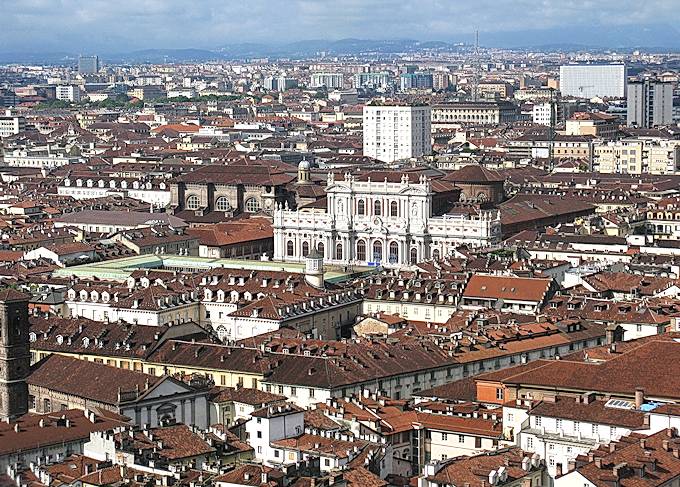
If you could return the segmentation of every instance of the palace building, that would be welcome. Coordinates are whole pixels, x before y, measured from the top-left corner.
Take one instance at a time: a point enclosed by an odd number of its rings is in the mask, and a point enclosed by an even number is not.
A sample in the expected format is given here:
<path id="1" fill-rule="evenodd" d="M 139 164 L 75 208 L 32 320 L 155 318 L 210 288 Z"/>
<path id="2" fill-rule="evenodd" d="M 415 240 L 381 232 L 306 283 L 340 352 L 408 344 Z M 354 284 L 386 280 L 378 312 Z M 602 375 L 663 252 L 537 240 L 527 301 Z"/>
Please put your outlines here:
<path id="1" fill-rule="evenodd" d="M 274 260 L 300 263 L 314 248 L 323 255 L 326 264 L 347 265 L 397 267 L 448 255 L 459 245 L 466 244 L 474 248 L 498 243 L 501 237 L 500 216 L 498 210 L 483 210 L 476 206 L 458 205 L 460 189 L 451 182 L 431 179 L 421 173 L 414 174 L 375 171 L 358 175 L 345 174 L 344 179 L 336 181 L 333 173 L 328 174 L 325 204 L 307 205 L 294 210 L 285 205 L 277 205 L 274 214 Z"/>

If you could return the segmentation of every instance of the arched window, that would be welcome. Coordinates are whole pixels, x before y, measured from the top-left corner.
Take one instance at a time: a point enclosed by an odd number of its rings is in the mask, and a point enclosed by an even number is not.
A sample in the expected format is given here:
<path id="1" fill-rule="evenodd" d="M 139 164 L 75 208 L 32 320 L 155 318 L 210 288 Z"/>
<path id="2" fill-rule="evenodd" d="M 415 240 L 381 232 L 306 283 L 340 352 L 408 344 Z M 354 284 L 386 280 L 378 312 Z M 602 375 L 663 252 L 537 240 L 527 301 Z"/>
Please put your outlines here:
<path id="1" fill-rule="evenodd" d="M 396 201 L 392 201 L 390 204 L 390 215 L 391 217 L 395 217 L 398 216 L 398 204 Z"/>
<path id="2" fill-rule="evenodd" d="M 410 253 L 410 263 L 412 264 L 416 264 L 418 260 L 418 252 L 417 248 L 413 247 L 415 248 L 411 248 Z"/>
<path id="3" fill-rule="evenodd" d="M 286 252 L 287 256 L 293 256 L 294 254 L 294 245 L 292 241 L 288 241 L 287 244 L 286 248 L 287 248 Z"/>
<path id="4" fill-rule="evenodd" d="M 227 337 L 227 328 L 221 325 L 219 326 L 218 326 L 216 331 L 219 339 L 222 341 L 225 341 Z"/>
<path id="5" fill-rule="evenodd" d="M 309 253 L 309 243 L 307 242 L 303 242 L 302 247 L 302 256 L 304 257 L 308 255 Z"/>
<path id="6" fill-rule="evenodd" d="M 245 205 L 245 211 L 251 213 L 258 212 L 261 208 L 259 201 L 255 198 L 250 198 L 246 200 Z"/>
<path id="7" fill-rule="evenodd" d="M 389 262 L 392 263 L 397 263 L 399 260 L 399 246 L 397 242 L 391 242 L 389 246 Z"/>
<path id="8" fill-rule="evenodd" d="M 380 216 L 382 213 L 382 205 L 381 201 L 375 201 L 374 204 L 374 215 Z"/>
<path id="9" fill-rule="evenodd" d="M 366 259 L 366 245 L 364 241 L 360 239 L 357 243 L 356 248 L 356 259 L 361 261 L 365 261 Z"/>
<path id="10" fill-rule="evenodd" d="M 335 257 L 336 260 L 342 260 L 343 258 L 343 247 L 341 243 L 338 243 L 336 246 Z"/>
<path id="11" fill-rule="evenodd" d="M 216 199 L 215 203 L 215 207 L 217 211 L 228 211 L 231 207 L 231 206 L 227 197 L 223 196 Z"/>
<path id="12" fill-rule="evenodd" d="M 320 254 L 325 256 L 325 251 L 324 253 L 325 247 L 323 242 L 319 242 L 317 245 L 317 249 Z"/>
<path id="13" fill-rule="evenodd" d="M 365 213 L 365 204 L 364 200 L 359 200 L 357 204 L 357 214 L 362 215 L 366 214 Z"/>
<path id="14" fill-rule="evenodd" d="M 196 195 L 191 195 L 187 197 L 186 202 L 186 208 L 190 210 L 195 210 L 199 208 L 200 206 L 200 200 L 198 196 Z"/>
<path id="15" fill-rule="evenodd" d="M 376 240 L 373 244 L 373 260 L 374 262 L 378 262 L 382 260 L 382 252 L 383 248 L 382 246 L 382 242 L 378 240 Z"/>
<path id="16" fill-rule="evenodd" d="M 438 249 L 434 249 L 432 253 L 432 257 L 434 260 L 438 260 L 440 257 L 440 251 Z"/>

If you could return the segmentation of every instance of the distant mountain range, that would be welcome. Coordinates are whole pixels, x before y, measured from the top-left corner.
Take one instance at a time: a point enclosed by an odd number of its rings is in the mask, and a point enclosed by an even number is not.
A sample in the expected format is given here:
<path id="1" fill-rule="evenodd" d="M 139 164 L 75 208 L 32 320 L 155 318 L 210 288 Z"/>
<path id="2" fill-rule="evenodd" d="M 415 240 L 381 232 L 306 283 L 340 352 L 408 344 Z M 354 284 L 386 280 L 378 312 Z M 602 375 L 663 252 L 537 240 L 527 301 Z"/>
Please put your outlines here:
<path id="1" fill-rule="evenodd" d="M 330 56 L 369 54 L 385 56 L 416 52 L 427 49 L 458 50 L 464 44 L 469 47 L 474 41 L 472 34 L 460 35 L 458 42 L 432 41 L 421 41 L 409 39 L 391 40 L 344 39 L 338 40 L 308 40 L 286 43 L 231 43 L 212 49 L 148 49 L 125 52 L 102 52 L 101 57 L 105 62 L 117 63 L 124 62 L 140 63 L 177 62 L 246 59 L 257 58 L 283 58 L 298 59 L 317 55 L 323 52 Z M 480 32 L 480 45 L 488 47 L 550 51 L 591 50 L 610 50 L 629 51 L 635 49 L 643 49 L 649 51 L 680 51 L 680 31 L 673 25 L 660 23 L 647 25 L 601 26 L 572 26 L 548 29 L 536 29 L 508 32 Z M 67 52 L 39 52 L 25 53 L 0 51 L 0 63 L 22 62 L 63 63 L 73 63 L 78 54 Z"/>

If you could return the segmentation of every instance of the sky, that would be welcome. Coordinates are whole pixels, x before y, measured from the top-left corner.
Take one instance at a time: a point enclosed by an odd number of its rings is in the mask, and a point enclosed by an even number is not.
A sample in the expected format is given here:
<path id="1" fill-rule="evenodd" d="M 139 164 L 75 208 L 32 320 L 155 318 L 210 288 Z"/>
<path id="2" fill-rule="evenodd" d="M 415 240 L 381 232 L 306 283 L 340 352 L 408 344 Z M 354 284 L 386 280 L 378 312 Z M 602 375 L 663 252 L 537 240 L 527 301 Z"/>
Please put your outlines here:
<path id="1" fill-rule="evenodd" d="M 558 29 L 576 27 L 587 30 L 613 26 L 625 34 L 626 26 L 663 22 L 672 25 L 680 25 L 680 0 L 437 0 L 103 0 L 0 0 L 0 52 L 123 52 L 140 49 L 163 48 L 193 48 L 210 49 L 229 44 L 245 42 L 280 43 L 312 39 L 332 40 L 352 37 L 362 39 L 406 39 L 456 41 L 469 40 L 472 32 L 478 27 L 483 41 L 485 33 L 506 32 L 524 32 L 539 29 Z"/>

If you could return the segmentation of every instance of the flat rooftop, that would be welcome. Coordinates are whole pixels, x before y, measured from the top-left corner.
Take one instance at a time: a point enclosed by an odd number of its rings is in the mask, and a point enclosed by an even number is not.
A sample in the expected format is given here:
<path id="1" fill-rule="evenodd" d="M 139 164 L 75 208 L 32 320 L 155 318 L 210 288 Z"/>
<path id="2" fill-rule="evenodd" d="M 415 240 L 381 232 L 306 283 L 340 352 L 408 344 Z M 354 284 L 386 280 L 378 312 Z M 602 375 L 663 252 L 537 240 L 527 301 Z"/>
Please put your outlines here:
<path id="1" fill-rule="evenodd" d="M 273 261 L 263 261 L 236 259 L 225 259 L 172 255 L 168 254 L 162 255 L 148 254 L 98 262 L 57 269 L 52 275 L 59 277 L 67 277 L 74 276 L 85 279 L 96 277 L 100 279 L 125 281 L 135 270 L 145 269 L 164 270 L 171 272 L 176 271 L 195 272 L 205 271 L 216 268 L 241 269 L 267 271 L 278 271 L 303 274 L 305 267 L 304 263 L 293 263 Z M 325 266 L 325 280 L 329 282 L 341 282 L 347 279 L 375 271 L 375 269 L 366 267 L 356 267 L 346 271 L 336 266 Z"/>

